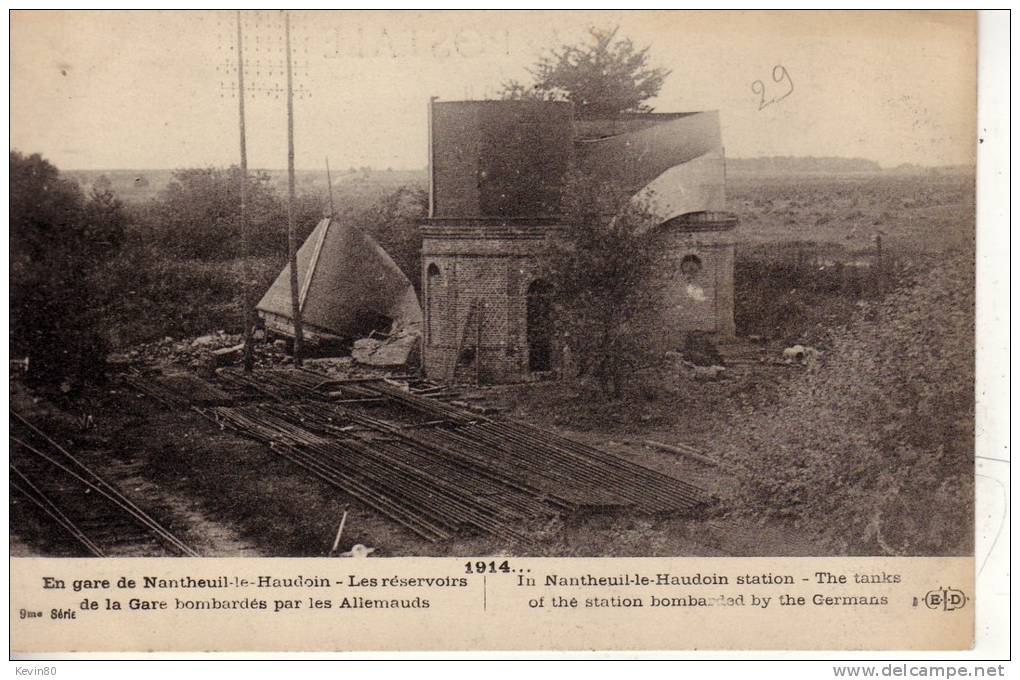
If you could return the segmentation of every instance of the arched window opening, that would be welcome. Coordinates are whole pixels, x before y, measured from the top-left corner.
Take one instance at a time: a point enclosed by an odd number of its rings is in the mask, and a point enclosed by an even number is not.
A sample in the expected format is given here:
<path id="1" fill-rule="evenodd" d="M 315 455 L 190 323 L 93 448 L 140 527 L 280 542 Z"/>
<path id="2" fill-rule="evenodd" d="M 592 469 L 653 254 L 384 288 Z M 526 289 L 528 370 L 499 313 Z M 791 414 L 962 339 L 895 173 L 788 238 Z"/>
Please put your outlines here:
<path id="1" fill-rule="evenodd" d="M 699 303 L 705 302 L 708 298 L 704 288 L 700 280 L 703 267 L 701 259 L 697 255 L 689 254 L 682 259 L 680 265 L 680 277 L 683 283 L 685 292 L 688 298 L 693 301 Z"/>

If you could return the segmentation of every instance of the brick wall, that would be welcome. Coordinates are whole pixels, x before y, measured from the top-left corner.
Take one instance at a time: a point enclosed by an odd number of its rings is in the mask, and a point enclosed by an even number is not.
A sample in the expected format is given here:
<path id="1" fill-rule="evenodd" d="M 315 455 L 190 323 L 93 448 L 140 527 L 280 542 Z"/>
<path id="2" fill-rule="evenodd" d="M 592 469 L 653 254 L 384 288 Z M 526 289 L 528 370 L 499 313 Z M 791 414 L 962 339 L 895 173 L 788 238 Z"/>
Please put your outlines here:
<path id="1" fill-rule="evenodd" d="M 648 323 L 649 345 L 656 351 L 667 351 L 682 346 L 686 332 L 701 331 L 731 337 L 735 332 L 733 312 L 734 298 L 733 280 L 735 247 L 732 235 L 729 231 L 704 231 L 692 233 L 679 230 L 669 230 L 659 236 L 661 252 L 659 275 L 656 282 L 661 292 L 662 304 L 660 312 Z M 690 260 L 685 272 L 685 258 Z M 699 266 L 691 267 L 690 262 L 696 262 Z"/>
<path id="2" fill-rule="evenodd" d="M 475 376 L 474 352 L 481 352 L 481 379 L 487 383 L 519 382 L 529 380 L 526 317 L 526 289 L 537 276 L 546 232 L 540 228 L 510 228 L 490 227 L 482 230 L 426 227 L 423 245 L 423 259 L 426 336 L 424 340 L 424 360 L 426 375 L 443 379 L 473 380 Z M 462 358 L 455 373 L 458 355 Z"/>
<path id="3" fill-rule="evenodd" d="M 474 381 L 475 375 L 474 351 L 481 351 L 481 380 L 487 384 L 530 381 L 527 329 L 527 290 L 538 277 L 549 229 L 538 227 L 450 227 L 428 226 L 423 228 L 423 266 L 425 310 L 424 366 L 427 376 L 444 380 Z M 692 233 L 673 228 L 656 236 L 661 255 L 657 278 L 653 283 L 663 296 L 661 306 L 644 326 L 650 348 L 660 353 L 681 347 L 686 333 L 693 330 L 733 336 L 733 277 L 734 241 L 729 231 L 701 231 Z M 698 258 L 698 271 L 681 272 L 685 256 Z M 479 345 L 475 308 L 481 312 L 481 341 Z M 458 369 L 454 370 L 459 353 L 462 358 Z"/>

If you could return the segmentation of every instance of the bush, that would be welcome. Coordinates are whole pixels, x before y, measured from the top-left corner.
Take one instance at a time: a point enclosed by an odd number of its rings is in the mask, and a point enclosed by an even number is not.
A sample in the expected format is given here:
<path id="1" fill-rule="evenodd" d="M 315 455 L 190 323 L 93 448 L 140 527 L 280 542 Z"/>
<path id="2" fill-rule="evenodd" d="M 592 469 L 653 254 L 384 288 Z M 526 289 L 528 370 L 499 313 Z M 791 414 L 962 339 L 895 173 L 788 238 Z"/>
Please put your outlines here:
<path id="1" fill-rule="evenodd" d="M 837 246 L 825 246 L 809 243 L 784 243 L 738 249 L 734 269 L 735 301 L 734 315 L 737 334 L 741 336 L 756 335 L 790 344 L 799 343 L 822 344 L 830 328 L 846 323 L 858 309 L 858 301 L 877 298 L 895 280 L 903 277 L 902 266 L 886 253 L 880 263 L 872 254 L 851 253 Z"/>
<path id="2" fill-rule="evenodd" d="M 104 366 L 105 350 L 96 302 L 98 292 L 91 280 L 93 272 L 115 253 L 122 242 L 126 220 L 121 204 L 109 192 L 95 190 L 86 198 L 76 184 L 60 177 L 58 169 L 37 154 L 27 157 L 17 152 L 10 152 L 10 182 L 11 314 L 10 337 L 12 354 L 30 358 L 29 379 L 45 383 L 66 382 L 73 385 L 100 377 Z"/>
<path id="3" fill-rule="evenodd" d="M 655 224 L 646 206 L 634 202 L 607 183 L 583 176 L 570 176 L 565 184 L 563 210 L 566 227 L 551 243 L 543 274 L 549 285 L 557 326 L 576 359 L 580 375 L 591 377 L 605 396 L 619 398 L 623 392 L 623 380 L 629 368 L 644 365 L 647 353 L 646 340 L 637 330 L 648 320 L 657 300 L 653 273 L 658 253 L 648 232 Z"/>
<path id="4" fill-rule="evenodd" d="M 132 238 L 118 258 L 96 272 L 98 287 L 105 291 L 101 309 L 105 333 L 111 345 L 118 347 L 168 337 L 185 337 L 222 329 L 239 334 L 243 329 L 243 310 L 240 303 L 245 260 L 237 259 L 225 262 L 167 257 L 160 248 L 150 243 Z M 253 282 L 250 287 L 261 295 L 277 276 L 287 258 L 278 256 L 247 258 Z"/>
<path id="5" fill-rule="evenodd" d="M 165 257 L 183 259 L 229 260 L 243 255 L 240 207 L 241 173 L 237 166 L 228 169 L 214 168 L 194 168 L 175 171 L 169 185 L 153 200 L 138 207 L 134 214 L 135 222 L 142 233 L 153 243 L 160 247 Z M 248 253 L 259 256 L 272 256 L 287 252 L 287 202 L 277 194 L 267 173 L 258 172 L 247 177 L 246 209 L 250 239 Z M 296 199 L 295 212 L 296 236 L 300 245 L 324 214 L 324 198 L 314 194 L 303 194 Z"/>
<path id="6" fill-rule="evenodd" d="M 795 378 L 775 406 L 763 412 L 747 412 L 732 430 L 721 434 L 721 446 L 744 471 L 743 484 L 750 515 L 787 519 L 818 533 L 840 550 L 856 553 L 920 554 L 966 554 L 972 550 L 974 398 L 974 277 L 972 260 L 960 255 L 918 278 L 917 283 L 861 310 L 850 325 L 831 334 L 831 347 L 820 370 Z"/>
<path id="7" fill-rule="evenodd" d="M 240 170 L 236 166 L 228 169 L 208 168 L 176 170 L 168 186 L 152 200 L 133 207 L 125 247 L 119 257 L 96 272 L 96 281 L 104 294 L 100 303 L 106 337 L 116 346 L 170 336 L 180 337 L 222 329 L 241 332 L 243 328 L 242 294 L 253 306 L 286 262 L 287 248 L 287 204 L 278 194 L 267 172 L 251 173 L 247 179 L 246 209 L 249 228 L 248 256 L 243 253 L 240 214 Z M 297 196 L 295 208 L 295 235 L 299 247 L 323 215 L 324 200 L 314 193 Z"/>
<path id="8" fill-rule="evenodd" d="M 252 205 L 253 233 L 260 229 L 263 237 L 252 240 L 252 257 L 240 257 L 237 207 L 229 202 L 240 198 L 237 191 L 228 188 L 241 178 L 236 168 L 229 170 L 200 170 L 178 171 L 170 188 L 150 203 L 138 206 L 121 255 L 98 270 L 95 280 L 105 295 L 97 302 L 107 337 L 115 347 L 169 336 L 180 337 L 223 329 L 237 333 L 243 330 L 242 292 L 246 292 L 251 305 L 255 305 L 287 262 L 286 209 L 264 175 L 253 176 L 249 182 L 260 187 L 249 192 L 256 197 Z M 404 187 L 385 195 L 364 208 L 350 208 L 337 217 L 372 234 L 416 285 L 420 280 L 420 236 L 417 223 L 427 214 L 427 193 L 418 188 Z M 297 228 L 298 246 L 307 238 L 322 215 L 318 196 L 308 194 L 298 197 Z"/>

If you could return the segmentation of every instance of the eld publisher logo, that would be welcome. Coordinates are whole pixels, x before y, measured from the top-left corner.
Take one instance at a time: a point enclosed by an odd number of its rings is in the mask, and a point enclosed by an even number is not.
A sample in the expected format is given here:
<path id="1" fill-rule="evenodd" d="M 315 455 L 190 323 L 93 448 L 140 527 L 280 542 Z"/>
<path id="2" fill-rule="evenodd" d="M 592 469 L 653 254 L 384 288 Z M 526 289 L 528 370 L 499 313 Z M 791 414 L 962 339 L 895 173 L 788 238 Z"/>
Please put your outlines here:
<path id="1" fill-rule="evenodd" d="M 948 612 L 963 608 L 966 604 L 969 598 L 960 590 L 952 588 L 942 588 L 929 591 L 923 598 L 923 602 L 926 607 L 932 610 L 939 610 Z M 913 606 L 917 607 L 919 604 L 918 598 L 914 598 Z"/>

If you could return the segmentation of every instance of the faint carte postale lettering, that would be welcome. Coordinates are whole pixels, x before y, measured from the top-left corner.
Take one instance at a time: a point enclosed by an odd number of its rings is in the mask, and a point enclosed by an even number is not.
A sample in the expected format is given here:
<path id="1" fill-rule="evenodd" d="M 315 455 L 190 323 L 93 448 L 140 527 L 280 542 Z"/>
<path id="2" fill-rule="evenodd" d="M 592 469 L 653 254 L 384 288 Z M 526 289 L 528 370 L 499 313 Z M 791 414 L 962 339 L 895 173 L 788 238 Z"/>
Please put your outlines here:
<path id="1" fill-rule="evenodd" d="M 496 53 L 507 55 L 511 53 L 509 30 L 500 29 L 482 32 L 472 29 L 449 31 L 423 30 L 415 28 L 392 27 L 367 29 L 362 26 L 336 27 L 332 29 L 324 55 L 328 59 L 356 58 L 360 59 L 383 58 L 430 57 L 439 59 L 452 58 L 475 58 Z"/>
<path id="2" fill-rule="evenodd" d="M 762 80 L 756 80 L 751 83 L 751 90 L 760 97 L 758 107 L 759 111 L 779 102 L 791 95 L 794 90 L 794 84 L 788 70 L 782 65 L 775 65 L 772 70 L 772 79 L 775 84 L 767 87 Z"/>

